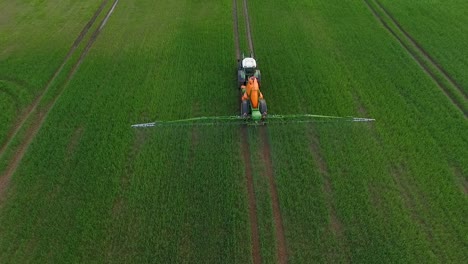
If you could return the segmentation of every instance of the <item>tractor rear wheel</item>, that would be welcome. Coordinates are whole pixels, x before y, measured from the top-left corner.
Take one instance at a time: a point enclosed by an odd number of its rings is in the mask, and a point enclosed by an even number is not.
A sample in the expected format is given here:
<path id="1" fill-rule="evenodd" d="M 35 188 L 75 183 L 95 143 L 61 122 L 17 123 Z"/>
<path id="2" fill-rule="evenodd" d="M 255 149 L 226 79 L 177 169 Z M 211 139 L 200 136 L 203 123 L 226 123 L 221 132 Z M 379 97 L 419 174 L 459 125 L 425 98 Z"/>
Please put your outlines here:
<path id="1" fill-rule="evenodd" d="M 241 105 L 241 117 L 243 118 L 247 118 L 249 113 L 249 107 L 248 100 L 242 100 Z"/>
<path id="2" fill-rule="evenodd" d="M 265 100 L 264 99 L 260 99 L 259 104 L 259 109 L 262 116 L 263 117 L 265 117 L 267 114 L 267 105 Z"/>

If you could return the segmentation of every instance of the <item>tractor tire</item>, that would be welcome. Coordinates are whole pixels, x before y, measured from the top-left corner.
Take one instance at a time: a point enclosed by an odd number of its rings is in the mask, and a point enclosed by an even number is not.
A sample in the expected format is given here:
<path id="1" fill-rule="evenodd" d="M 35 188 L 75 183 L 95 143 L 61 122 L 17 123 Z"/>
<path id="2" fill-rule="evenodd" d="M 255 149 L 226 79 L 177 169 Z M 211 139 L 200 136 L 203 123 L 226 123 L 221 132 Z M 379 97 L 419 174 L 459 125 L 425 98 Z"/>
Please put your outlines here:
<path id="1" fill-rule="evenodd" d="M 257 79 L 257 81 L 260 87 L 261 85 L 261 74 L 260 70 L 256 70 L 254 75 Z"/>
<path id="2" fill-rule="evenodd" d="M 245 79 L 246 75 L 245 77 L 245 72 L 242 70 L 238 70 L 238 87 L 239 89 L 241 85 L 245 85 L 246 80 Z"/>
<path id="3" fill-rule="evenodd" d="M 241 117 L 243 118 L 247 118 L 249 114 L 249 107 L 248 100 L 242 100 L 241 105 Z"/>
<path id="4" fill-rule="evenodd" d="M 259 110 L 262 116 L 262 117 L 266 117 L 267 113 L 267 105 L 265 100 L 264 99 L 260 99 L 259 104 Z"/>

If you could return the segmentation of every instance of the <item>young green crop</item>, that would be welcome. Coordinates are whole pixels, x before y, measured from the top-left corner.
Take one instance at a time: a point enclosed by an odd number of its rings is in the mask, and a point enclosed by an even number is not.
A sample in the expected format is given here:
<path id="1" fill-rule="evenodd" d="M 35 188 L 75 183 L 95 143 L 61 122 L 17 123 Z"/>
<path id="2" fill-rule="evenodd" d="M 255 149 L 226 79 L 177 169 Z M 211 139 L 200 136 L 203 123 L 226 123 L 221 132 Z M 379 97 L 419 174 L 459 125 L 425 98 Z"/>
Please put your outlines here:
<path id="1" fill-rule="evenodd" d="M 206 4 L 177 1 L 163 1 L 156 4 L 152 1 L 121 1 L 84 62 L 53 108 L 14 177 L 1 213 L 0 261 L 73 262 L 106 261 L 119 262 L 178 262 L 193 261 L 246 263 L 250 261 L 250 235 L 248 222 L 245 179 L 239 144 L 239 130 L 231 127 L 171 128 L 140 131 L 130 128 L 130 124 L 161 119 L 177 119 L 191 116 L 236 114 L 238 105 L 237 91 L 231 77 L 235 68 L 231 5 L 216 1 Z"/>
<path id="2" fill-rule="evenodd" d="M 262 68 L 262 91 L 268 102 L 270 114 L 307 113 L 360 116 L 376 118 L 375 125 L 357 124 L 312 124 L 319 141 L 318 153 L 313 147 L 307 127 L 292 125 L 281 127 L 270 126 L 273 158 L 283 214 L 290 262 L 303 263 L 311 260 L 335 262 L 345 261 L 362 262 L 381 261 L 386 262 L 461 261 L 467 257 L 463 249 L 466 239 L 459 235 L 466 232 L 464 221 L 467 205 L 459 174 L 466 175 L 467 124 L 463 116 L 386 30 L 378 22 L 363 2 L 323 1 L 315 2 L 297 1 L 293 2 L 271 1 L 267 4 L 252 0 L 251 4 L 255 14 L 252 19 L 257 56 Z M 323 164 L 313 162 L 316 155 L 322 156 Z"/>
<path id="3" fill-rule="evenodd" d="M 468 30 L 466 26 L 468 19 L 466 15 L 466 10 L 468 10 L 468 2 L 461 0 L 457 0 L 448 2 L 430 1 L 398 1 L 379 0 L 384 7 L 396 18 L 403 28 L 411 34 L 417 41 L 460 85 L 466 94 L 468 93 L 468 52 L 465 45 L 468 41 Z"/>
<path id="4" fill-rule="evenodd" d="M 3 107 L 13 107 L 17 110 L 13 112 L 5 111 L 0 111 L 0 118 L 4 120 L 0 129 L 0 146 L 5 146 L 10 144 L 12 140 L 11 135 L 16 134 L 14 128 L 20 126 L 34 107 L 36 99 L 49 88 L 49 82 L 58 70 L 73 42 L 98 6 L 98 2 L 89 3 L 85 2 L 75 3 L 69 3 L 69 1 L 51 1 L 47 4 L 42 4 L 37 1 L 25 3 L 3 1 L 0 5 L 2 19 L 0 27 L 0 77 L 0 93 L 2 97 L 8 96 L 13 101 Z M 59 74 L 58 79 L 66 77 Z M 2 156 L 3 150 L 0 154 L 4 160 L 8 158 Z M 58 83 L 51 82 L 51 87 Z M 65 68 L 71 66 L 65 64 Z"/>
<path id="5" fill-rule="evenodd" d="M 174 262 L 247 263 L 252 261 L 247 189 L 239 127 L 184 127 L 137 130 L 130 128 L 130 124 L 198 116 L 238 114 L 238 91 L 235 86 L 235 54 L 232 30 L 232 1 L 145 1 L 120 2 L 77 73 L 58 99 L 13 178 L 0 212 L 0 262 Z M 468 126 L 465 119 L 395 40 L 375 19 L 364 3 L 359 1 L 265 1 L 249 0 L 256 56 L 262 73 L 262 90 L 272 114 L 306 113 L 370 117 L 378 119 L 374 124 L 348 123 L 328 123 L 267 125 L 275 183 L 278 190 L 289 263 L 333 262 L 462 262 L 466 257 L 466 191 Z M 272 205 L 258 128 L 249 128 L 250 157 L 253 167 L 262 259 L 273 263 L 277 256 Z M 29 72 L 20 61 L 9 60 L 21 78 L 34 75 L 31 80 L 46 80 L 48 76 Z M 64 52 L 69 45 L 57 43 Z"/>

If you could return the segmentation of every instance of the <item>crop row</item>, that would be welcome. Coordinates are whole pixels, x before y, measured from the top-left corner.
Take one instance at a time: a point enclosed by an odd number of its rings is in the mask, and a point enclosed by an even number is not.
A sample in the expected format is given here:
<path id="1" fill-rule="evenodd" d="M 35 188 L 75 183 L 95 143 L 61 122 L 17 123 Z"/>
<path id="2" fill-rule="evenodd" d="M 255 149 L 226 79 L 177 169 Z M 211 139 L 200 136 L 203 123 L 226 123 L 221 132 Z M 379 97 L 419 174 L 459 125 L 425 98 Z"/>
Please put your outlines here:
<path id="1" fill-rule="evenodd" d="M 183 1 L 121 1 L 87 57 L 53 108 L 30 148 L 12 181 L 8 199 L 0 214 L 1 230 L 0 247 L 2 251 L 1 260 L 72 261 L 108 260 L 131 262 L 205 260 L 209 262 L 230 262 L 244 263 L 249 261 L 250 240 L 244 171 L 240 154 L 239 131 L 230 127 L 208 128 L 169 128 L 143 131 L 130 128 L 131 124 L 161 119 L 165 120 L 204 115 L 231 115 L 238 107 L 237 91 L 232 76 L 235 67 L 234 46 L 232 35 L 232 8 L 229 3 L 187 3 Z"/>
<path id="2" fill-rule="evenodd" d="M 466 26 L 468 19 L 465 14 L 468 7 L 468 3 L 462 0 L 450 1 L 449 3 L 445 3 L 434 1 L 425 2 L 415 1 L 409 2 L 400 0 L 396 1 L 380 0 L 381 4 L 389 11 L 410 34 L 418 40 L 419 44 L 431 54 L 436 59 L 437 63 L 449 73 L 463 89 L 465 93 L 468 93 L 468 76 L 467 72 L 468 62 L 468 52 L 465 47 L 468 40 L 468 34 Z"/>
<path id="3" fill-rule="evenodd" d="M 261 1 L 251 0 L 251 9 L 256 11 L 252 19 L 256 52 L 262 68 L 262 91 L 268 102 L 270 114 L 309 113 L 372 117 L 377 119 L 374 125 L 341 123 L 303 125 L 269 126 L 272 145 L 272 154 L 285 226 L 285 233 L 291 262 L 303 263 L 311 260 L 335 262 L 346 261 L 364 262 L 381 261 L 385 262 L 460 261 L 466 257 L 462 247 L 467 240 L 459 235 L 466 231 L 463 216 L 466 212 L 466 180 L 460 175 L 466 175 L 467 124 L 463 116 L 378 21 L 374 17 L 363 1 L 346 2 L 340 1 L 296 1 L 292 2 L 270 1 L 267 6 Z"/>
<path id="4" fill-rule="evenodd" d="M 238 92 L 235 86 L 235 54 L 232 32 L 232 1 L 145 1 L 121 1 L 101 35 L 51 111 L 28 150 L 9 187 L 8 200 L 1 205 L 0 218 L 0 262 L 16 261 L 55 262 L 179 262 L 246 263 L 251 261 L 251 241 L 245 172 L 241 150 L 241 133 L 237 126 L 201 127 L 175 127 L 141 130 L 130 129 L 131 124 L 196 116 L 231 115 L 238 112 Z M 250 13 L 257 58 L 262 74 L 262 91 L 268 102 L 270 114 L 310 113 L 377 118 L 376 124 L 328 123 L 273 125 L 267 127 L 275 182 L 278 189 L 289 263 L 325 262 L 460 262 L 465 259 L 466 208 L 467 142 L 467 124 L 464 118 L 400 45 L 375 19 L 363 1 L 269 1 L 249 0 Z M 277 247 L 269 181 L 267 177 L 260 128 L 250 127 L 248 132 L 255 189 L 262 258 L 266 263 L 277 261 Z M 21 63 L 9 60 L 1 63 L 2 67 L 20 67 Z M 22 80 L 30 74 L 27 69 L 16 68 Z M 38 72 L 38 78 L 48 79 Z"/>

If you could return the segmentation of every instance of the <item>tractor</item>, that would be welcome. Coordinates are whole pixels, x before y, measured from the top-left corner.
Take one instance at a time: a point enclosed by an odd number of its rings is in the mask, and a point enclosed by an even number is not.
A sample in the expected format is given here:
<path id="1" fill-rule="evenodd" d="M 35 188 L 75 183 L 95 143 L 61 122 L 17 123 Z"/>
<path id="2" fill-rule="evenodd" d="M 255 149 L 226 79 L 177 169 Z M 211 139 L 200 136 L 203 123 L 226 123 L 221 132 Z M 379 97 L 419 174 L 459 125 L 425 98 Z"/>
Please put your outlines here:
<path id="1" fill-rule="evenodd" d="M 251 119 L 255 121 L 265 120 L 267 116 L 267 107 L 266 102 L 260 90 L 261 76 L 260 70 L 258 70 L 255 59 L 251 57 L 248 57 L 239 62 L 238 73 L 238 83 L 241 94 L 241 105 L 240 107 L 241 113 L 240 117 L 244 119 Z"/>
<path id="2" fill-rule="evenodd" d="M 261 77 L 260 72 L 257 68 L 255 59 L 251 56 L 243 59 L 239 61 L 238 72 L 238 88 L 240 89 L 241 97 L 240 116 L 224 116 L 192 117 L 184 119 L 163 121 L 157 121 L 149 123 L 134 124 L 132 127 L 139 128 L 151 127 L 193 125 L 204 125 L 227 124 L 238 125 L 242 124 L 253 125 L 260 125 L 280 123 L 286 123 L 325 122 L 339 121 L 358 122 L 371 122 L 376 120 L 368 118 L 344 117 L 319 115 L 305 114 L 275 115 L 268 115 L 267 121 L 267 106 L 260 89 Z"/>

